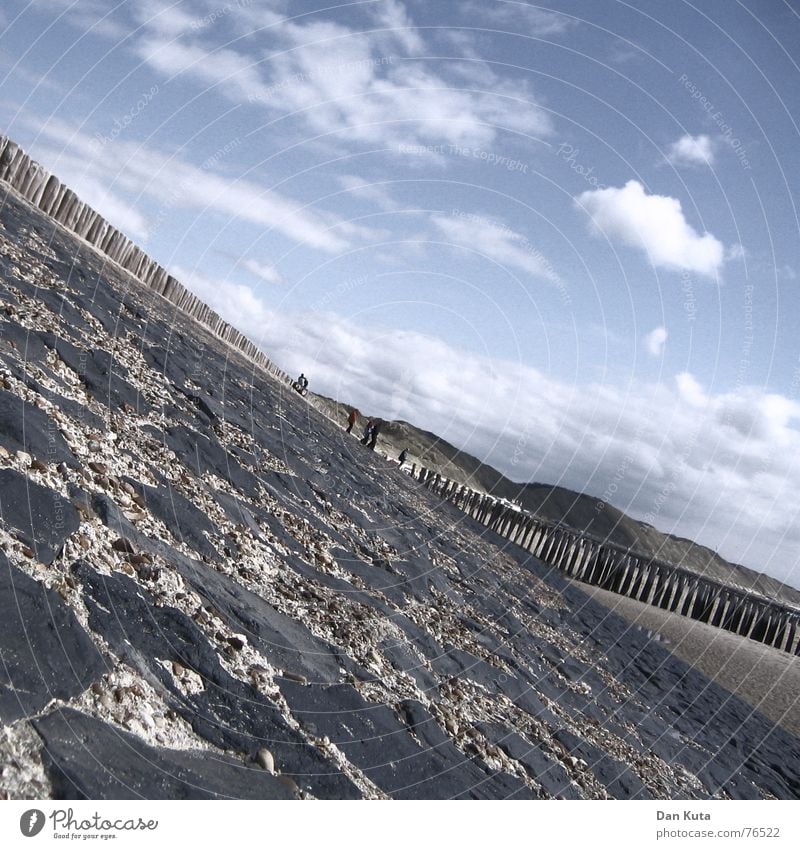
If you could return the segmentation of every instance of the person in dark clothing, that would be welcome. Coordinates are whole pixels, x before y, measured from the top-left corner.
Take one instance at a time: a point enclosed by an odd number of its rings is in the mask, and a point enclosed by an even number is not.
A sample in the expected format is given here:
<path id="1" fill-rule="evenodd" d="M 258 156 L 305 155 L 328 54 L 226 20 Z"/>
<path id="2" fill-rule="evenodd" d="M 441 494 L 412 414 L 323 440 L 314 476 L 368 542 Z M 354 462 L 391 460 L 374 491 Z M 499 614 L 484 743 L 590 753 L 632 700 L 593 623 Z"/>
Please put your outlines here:
<path id="1" fill-rule="evenodd" d="M 302 396 L 307 395 L 308 380 L 302 372 L 298 379 L 292 383 L 292 388 Z"/>
<path id="2" fill-rule="evenodd" d="M 373 426 L 373 419 L 369 419 L 366 424 L 364 430 L 363 437 L 360 442 L 365 445 L 369 442 L 372 434 Z"/>
<path id="3" fill-rule="evenodd" d="M 408 449 L 404 448 L 399 454 L 398 461 L 401 467 L 406 461 L 408 454 Z"/>
<path id="4" fill-rule="evenodd" d="M 367 447 L 374 451 L 376 446 L 378 436 L 380 432 L 383 422 L 381 419 L 374 420 L 369 440 Z"/>
<path id="5" fill-rule="evenodd" d="M 347 433 L 351 433 L 359 415 L 359 411 L 354 407 L 350 412 L 348 419 L 348 424 L 346 430 Z"/>

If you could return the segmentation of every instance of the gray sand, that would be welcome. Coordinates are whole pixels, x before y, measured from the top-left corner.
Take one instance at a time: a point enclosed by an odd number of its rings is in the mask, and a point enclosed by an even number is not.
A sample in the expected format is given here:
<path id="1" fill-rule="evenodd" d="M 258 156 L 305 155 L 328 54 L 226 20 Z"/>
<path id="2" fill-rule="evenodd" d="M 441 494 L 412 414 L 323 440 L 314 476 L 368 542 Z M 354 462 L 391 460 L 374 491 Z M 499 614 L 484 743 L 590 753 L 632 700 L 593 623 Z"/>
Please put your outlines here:
<path id="1" fill-rule="evenodd" d="M 800 658 L 731 633 L 598 588 L 575 582 L 580 589 L 631 623 L 662 635 L 670 651 L 749 704 L 794 735 L 800 736 Z"/>

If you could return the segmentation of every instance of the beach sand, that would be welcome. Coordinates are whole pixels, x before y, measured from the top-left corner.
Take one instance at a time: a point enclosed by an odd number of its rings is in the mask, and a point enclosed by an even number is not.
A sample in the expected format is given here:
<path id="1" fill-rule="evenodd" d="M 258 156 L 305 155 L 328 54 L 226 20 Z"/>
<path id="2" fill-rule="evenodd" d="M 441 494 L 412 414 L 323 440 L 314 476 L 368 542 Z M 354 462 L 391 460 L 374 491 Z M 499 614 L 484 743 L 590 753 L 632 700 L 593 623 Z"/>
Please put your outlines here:
<path id="1" fill-rule="evenodd" d="M 800 658 L 740 636 L 598 588 L 575 582 L 582 591 L 631 623 L 661 635 L 670 651 L 749 704 L 790 733 L 800 737 Z"/>

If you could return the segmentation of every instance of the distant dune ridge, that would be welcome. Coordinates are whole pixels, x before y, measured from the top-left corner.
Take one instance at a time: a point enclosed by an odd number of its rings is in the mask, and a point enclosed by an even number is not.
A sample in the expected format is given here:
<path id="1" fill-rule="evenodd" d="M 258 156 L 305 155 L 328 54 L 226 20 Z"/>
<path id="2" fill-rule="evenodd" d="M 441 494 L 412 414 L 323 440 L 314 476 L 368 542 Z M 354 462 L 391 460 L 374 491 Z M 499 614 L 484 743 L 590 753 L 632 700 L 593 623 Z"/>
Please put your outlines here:
<path id="1" fill-rule="evenodd" d="M 403 421 L 394 421 L 384 424 L 382 435 L 396 456 L 404 446 L 409 452 L 409 460 L 438 471 L 446 477 L 497 497 L 518 503 L 522 508 L 545 519 L 559 522 L 580 531 L 709 577 L 800 608 L 800 591 L 767 575 L 725 560 L 714 551 L 690 540 L 662 533 L 650 525 L 633 519 L 607 502 L 598 510 L 598 499 L 562 487 L 540 483 L 515 483 L 495 469 L 436 435 Z M 350 407 L 336 400 L 317 395 L 312 400 L 317 407 L 336 421 L 345 421 Z"/>
<path id="2" fill-rule="evenodd" d="M 619 616 L 560 574 L 437 498 L 309 406 L 235 335 L 191 300 L 189 312 L 80 239 L 7 187 L 0 185 L 0 718 L 0 794 L 8 798 L 574 798 L 800 798 L 800 742 L 787 712 L 796 709 L 796 664 L 779 670 L 759 702 L 750 691 L 734 695 L 692 661 L 703 649 L 695 643 L 682 659 L 629 611 Z"/>

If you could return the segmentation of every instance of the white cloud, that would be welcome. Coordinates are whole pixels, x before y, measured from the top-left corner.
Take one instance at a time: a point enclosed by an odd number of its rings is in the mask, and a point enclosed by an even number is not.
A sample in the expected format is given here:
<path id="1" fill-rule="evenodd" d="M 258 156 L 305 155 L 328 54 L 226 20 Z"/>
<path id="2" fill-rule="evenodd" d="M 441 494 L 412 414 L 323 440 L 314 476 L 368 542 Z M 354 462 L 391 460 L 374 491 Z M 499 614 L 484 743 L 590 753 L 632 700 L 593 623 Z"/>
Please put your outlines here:
<path id="1" fill-rule="evenodd" d="M 666 327 L 660 326 L 655 328 L 649 333 L 645 335 L 643 340 L 646 351 L 652 356 L 659 357 L 663 354 L 664 345 L 668 337 Z"/>
<path id="2" fill-rule="evenodd" d="M 686 221 L 679 199 L 667 196 L 647 194 L 641 183 L 631 180 L 621 188 L 609 188 L 587 191 L 576 198 L 577 204 L 589 214 L 595 233 L 612 239 L 617 238 L 626 244 L 645 251 L 653 265 L 675 270 L 688 270 L 712 276 L 718 273 L 724 261 L 724 245 L 710 233 L 698 234 Z"/>
<path id="3" fill-rule="evenodd" d="M 709 136 L 702 134 L 695 137 L 686 134 L 672 144 L 667 154 L 668 161 L 675 166 L 690 165 L 714 165 L 714 144 Z"/>
<path id="4" fill-rule="evenodd" d="M 705 406 L 708 400 L 701 386 L 693 375 L 687 372 L 682 372 L 676 376 L 676 383 L 680 396 L 685 402 L 694 407 L 700 408 Z"/>
<path id="5" fill-rule="evenodd" d="M 341 186 L 357 198 L 372 201 L 382 209 L 389 211 L 398 209 L 398 205 L 387 188 L 380 184 L 372 183 L 363 178 L 353 175 L 340 175 L 337 179 Z"/>
<path id="6" fill-rule="evenodd" d="M 455 244 L 478 253 L 504 266 L 523 271 L 536 277 L 559 283 L 560 279 L 547 258 L 521 234 L 501 224 L 474 214 L 453 215 L 435 214 L 431 220 L 445 237 Z"/>
<path id="7" fill-rule="evenodd" d="M 268 264 L 261 263 L 253 259 L 245 259 L 241 264 L 246 270 L 268 283 L 276 284 L 283 283 L 284 279 L 278 270 L 275 266 Z"/>
<path id="8" fill-rule="evenodd" d="M 527 35 L 544 36 L 564 33 L 578 24 L 577 19 L 524 2 L 490 2 L 471 0 L 463 5 L 463 10 L 497 24 L 512 25 L 515 32 L 522 32 Z"/>
<path id="9" fill-rule="evenodd" d="M 413 23 L 404 5 L 396 0 L 383 0 L 380 4 L 373 6 L 370 11 L 376 22 L 390 29 L 393 37 L 401 44 L 407 52 L 412 54 L 420 52 L 424 49 L 424 43 Z"/>
<path id="10" fill-rule="evenodd" d="M 482 147 L 491 143 L 501 129 L 539 136 L 552 132 L 549 114 L 537 104 L 526 81 L 499 78 L 486 63 L 475 63 L 466 79 L 463 67 L 457 82 L 432 69 L 429 62 L 412 58 L 426 47 L 403 5 L 393 0 L 376 5 L 371 15 L 380 28 L 369 32 L 347 27 L 319 16 L 301 23 L 295 20 L 275 22 L 259 32 L 259 53 L 244 53 L 249 41 L 237 42 L 241 46 L 212 49 L 204 44 L 204 29 L 190 31 L 179 39 L 154 27 L 134 47 L 138 56 L 161 74 L 189 76 L 208 86 L 214 86 L 231 101 L 266 110 L 271 115 L 288 115 L 305 125 L 305 131 L 353 142 L 391 146 L 445 142 Z"/>
<path id="11" fill-rule="evenodd" d="M 182 74 L 193 77 L 209 87 L 218 86 L 220 91 L 236 102 L 246 102 L 248 98 L 264 97 L 267 90 L 262 81 L 258 67 L 258 62 L 231 49 L 209 50 L 198 43 L 186 44 L 166 36 L 149 36 L 138 40 L 135 53 L 146 63 L 169 79 Z"/>

